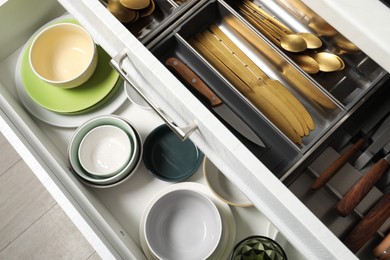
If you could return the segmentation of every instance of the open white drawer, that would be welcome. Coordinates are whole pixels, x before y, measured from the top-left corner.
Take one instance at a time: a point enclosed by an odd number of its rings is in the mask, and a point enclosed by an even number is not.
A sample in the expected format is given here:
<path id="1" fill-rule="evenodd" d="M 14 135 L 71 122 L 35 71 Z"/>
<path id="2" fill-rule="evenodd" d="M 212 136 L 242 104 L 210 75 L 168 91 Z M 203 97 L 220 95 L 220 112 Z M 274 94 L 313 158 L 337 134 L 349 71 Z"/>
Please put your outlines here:
<path id="1" fill-rule="evenodd" d="M 140 89 L 179 126 L 186 126 L 195 123 L 198 127 L 189 137 L 213 163 L 251 199 L 255 207 L 251 208 L 236 208 L 232 209 L 236 224 L 236 242 L 249 235 L 267 231 L 268 221 L 272 222 L 297 250 L 308 259 L 352 259 L 356 258 L 330 230 L 208 110 L 148 51 L 143 44 L 139 41 L 96 0 L 59 0 L 59 4 L 53 0 L 36 1 L 34 9 L 16 8 L 24 5 L 22 0 L 11 0 L 8 4 L 16 4 L 7 11 L 19 18 L 29 12 L 33 14 L 30 20 L 19 27 L 22 36 L 16 36 L 6 43 L 7 47 L 1 54 L 0 91 L 1 125 L 8 138 L 19 141 L 13 142 L 18 150 L 90 241 L 103 258 L 144 259 L 139 236 L 139 223 L 143 209 L 154 194 L 171 184 L 154 179 L 142 165 L 134 176 L 124 183 L 113 188 L 101 189 L 86 187 L 75 178 L 69 169 L 66 154 L 67 144 L 75 128 L 64 128 L 44 123 L 30 115 L 19 100 L 15 88 L 14 76 L 17 62 L 22 46 L 36 29 L 64 12 L 60 4 L 90 32 L 97 43 L 112 57 L 123 51 L 129 56 L 123 61 L 123 70 L 136 80 Z M 135 125 L 145 140 L 149 132 L 164 122 L 151 110 L 143 110 L 133 105 L 128 101 L 124 101 L 120 108 L 113 113 L 123 116 Z M 205 183 L 200 169 L 189 181 Z M 2 27 L 0 33 L 5 34 L 12 34 Z M 8 19 L 0 16 L 1 24 L 8 24 L 2 19 Z M 0 13 L 7 8 L 7 4 L 0 8 Z M 12 41 L 17 43 L 12 46 Z"/>

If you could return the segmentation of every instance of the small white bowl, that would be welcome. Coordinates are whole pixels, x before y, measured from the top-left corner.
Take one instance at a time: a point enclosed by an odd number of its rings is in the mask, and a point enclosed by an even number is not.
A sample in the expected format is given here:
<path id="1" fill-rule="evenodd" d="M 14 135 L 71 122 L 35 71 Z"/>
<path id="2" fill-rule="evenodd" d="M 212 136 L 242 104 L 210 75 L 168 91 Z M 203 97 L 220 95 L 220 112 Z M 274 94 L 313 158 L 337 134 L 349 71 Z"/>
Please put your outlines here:
<path id="1" fill-rule="evenodd" d="M 220 242 L 222 231 L 222 222 L 220 214 L 215 204 L 206 196 L 199 192 L 183 189 L 170 192 L 158 199 L 146 213 L 145 227 L 145 240 L 152 253 L 159 259 L 182 260 L 182 259 L 191 260 L 205 259 L 212 255 Z"/>
<path id="2" fill-rule="evenodd" d="M 96 69 L 98 57 L 95 43 L 89 33 L 82 27 L 78 25 L 70 23 L 59 23 L 48 27 L 39 33 L 32 42 L 29 53 L 29 59 L 30 65 L 34 73 L 42 80 L 54 86 L 65 88 L 71 88 L 79 86 L 87 81 L 92 75 Z"/>
<path id="3" fill-rule="evenodd" d="M 133 152 L 132 144 L 126 132 L 118 127 L 110 125 L 103 125 L 92 129 L 85 135 L 81 142 L 78 150 L 78 154 L 80 163 L 85 170 L 91 174 L 101 177 L 106 177 L 114 175 L 123 169 L 129 161 Z"/>
<path id="4" fill-rule="evenodd" d="M 89 120 L 78 128 L 77 128 L 70 141 L 68 147 L 68 157 L 71 169 L 80 180 L 85 184 L 93 187 L 104 188 L 115 186 L 125 181 L 133 175 L 142 160 L 143 149 L 141 136 L 137 129 L 123 118 L 115 115 L 108 115 L 104 116 L 100 116 Z M 112 125 L 118 127 L 126 132 L 132 142 L 133 152 L 129 161 L 123 169 L 116 174 L 108 177 L 101 177 L 95 176 L 89 173 L 82 167 L 78 157 L 78 152 L 81 141 L 86 134 L 93 129 L 103 125 Z"/>

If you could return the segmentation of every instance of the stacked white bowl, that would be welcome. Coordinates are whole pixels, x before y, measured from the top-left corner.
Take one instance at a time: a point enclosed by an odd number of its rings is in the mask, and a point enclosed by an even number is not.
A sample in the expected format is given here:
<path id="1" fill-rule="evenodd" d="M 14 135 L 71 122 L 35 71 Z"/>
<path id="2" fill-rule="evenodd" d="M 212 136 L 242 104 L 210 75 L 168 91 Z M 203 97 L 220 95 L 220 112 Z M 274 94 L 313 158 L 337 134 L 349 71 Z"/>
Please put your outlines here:
<path id="1" fill-rule="evenodd" d="M 97 187 L 110 187 L 121 183 L 129 178 L 137 169 L 142 157 L 142 142 L 141 137 L 136 128 L 123 118 L 112 115 L 107 115 L 94 118 L 81 125 L 76 131 L 71 139 L 68 149 L 68 156 L 71 168 L 78 178 L 84 183 L 90 186 Z"/>

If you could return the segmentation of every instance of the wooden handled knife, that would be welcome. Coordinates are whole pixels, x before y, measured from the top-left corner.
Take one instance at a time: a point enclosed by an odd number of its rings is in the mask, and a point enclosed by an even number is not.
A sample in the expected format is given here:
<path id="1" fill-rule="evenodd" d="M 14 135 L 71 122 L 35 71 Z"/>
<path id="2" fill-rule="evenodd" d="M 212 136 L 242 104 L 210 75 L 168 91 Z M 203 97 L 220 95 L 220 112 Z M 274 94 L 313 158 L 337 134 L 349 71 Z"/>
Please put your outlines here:
<path id="1" fill-rule="evenodd" d="M 345 245 L 353 252 L 355 253 L 374 235 L 377 230 L 390 216 L 390 193 L 387 193 L 382 197 L 356 226 L 346 238 L 344 241 Z"/>
<path id="2" fill-rule="evenodd" d="M 374 186 L 377 181 L 379 180 L 389 167 L 390 153 L 385 156 L 385 157 L 381 159 L 362 177 L 359 180 L 345 195 L 336 205 L 336 210 L 340 216 L 346 216 L 352 212 L 352 211 L 360 202 Z"/>
<path id="3" fill-rule="evenodd" d="M 351 158 L 359 151 L 364 144 L 365 143 L 363 137 L 356 142 L 344 153 L 335 161 L 319 175 L 319 177 L 314 181 L 312 185 L 312 189 L 317 190 L 319 189 L 325 184 L 349 161 L 350 157 Z"/>
<path id="4" fill-rule="evenodd" d="M 256 144 L 262 147 L 265 147 L 265 145 L 261 138 L 257 136 L 242 119 L 237 116 L 233 111 L 222 102 L 219 98 L 199 77 L 196 73 L 192 71 L 189 67 L 179 60 L 173 57 L 166 60 L 166 65 L 171 68 L 179 74 L 182 79 L 190 86 L 195 89 L 203 96 L 207 99 L 211 106 L 214 111 L 226 122 L 230 125 L 236 130 L 243 136 L 247 139 Z"/>

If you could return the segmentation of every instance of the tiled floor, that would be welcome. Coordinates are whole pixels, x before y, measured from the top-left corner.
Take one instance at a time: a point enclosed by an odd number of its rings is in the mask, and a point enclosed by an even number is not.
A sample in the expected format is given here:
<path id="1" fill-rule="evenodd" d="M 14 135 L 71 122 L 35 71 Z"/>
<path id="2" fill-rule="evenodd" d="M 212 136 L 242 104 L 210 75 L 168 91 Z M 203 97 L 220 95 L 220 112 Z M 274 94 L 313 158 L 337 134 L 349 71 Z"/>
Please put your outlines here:
<path id="1" fill-rule="evenodd" d="M 23 259 L 86 259 L 91 260 L 100 258 L 94 250 L 67 216 L 61 208 L 51 196 L 0 132 L 0 260 Z"/>

